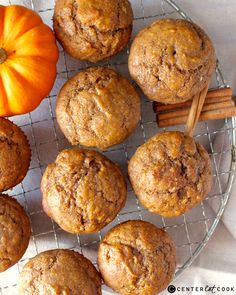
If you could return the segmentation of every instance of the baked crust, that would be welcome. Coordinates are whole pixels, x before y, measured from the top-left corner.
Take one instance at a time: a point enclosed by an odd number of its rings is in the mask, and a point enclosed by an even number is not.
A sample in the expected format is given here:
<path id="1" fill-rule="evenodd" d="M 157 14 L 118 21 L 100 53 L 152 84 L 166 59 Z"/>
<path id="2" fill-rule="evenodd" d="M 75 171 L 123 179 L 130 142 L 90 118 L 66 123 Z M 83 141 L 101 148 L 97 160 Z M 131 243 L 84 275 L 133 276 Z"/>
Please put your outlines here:
<path id="1" fill-rule="evenodd" d="M 103 155 L 95 151 L 89 150 L 83 150 L 75 147 L 74 149 L 62 151 L 58 156 L 55 162 L 47 167 L 42 179 L 41 187 L 43 195 L 43 207 L 45 212 L 66 231 L 73 233 L 87 233 L 96 232 L 100 230 L 114 219 L 125 204 L 126 198 L 126 185 L 124 177 L 118 166 L 113 163 Z"/>
<path id="2" fill-rule="evenodd" d="M 86 60 L 92 62 L 96 62 L 107 59 L 116 54 L 126 46 L 130 39 L 132 31 L 133 14 L 131 5 L 128 0 L 57 0 L 55 5 L 54 16 L 54 28 L 57 38 L 63 47 L 65 51 L 69 53 L 72 57 L 82 60 Z"/>
<path id="3" fill-rule="evenodd" d="M 26 294 L 31 295 L 44 294 L 42 295 L 63 294 L 78 295 L 82 294 L 91 295 L 101 295 L 101 278 L 96 269 L 90 261 L 80 254 L 71 250 L 57 249 L 43 252 L 31 259 L 24 267 L 19 278 L 19 294 L 24 295 Z"/>
<path id="4" fill-rule="evenodd" d="M 96 67 L 98 68 L 91 68 L 81 71 L 67 82 L 62 88 L 57 99 L 56 109 L 57 121 L 62 131 L 70 142 L 74 145 L 80 144 L 89 147 L 97 147 L 101 149 L 105 149 L 111 146 L 121 143 L 133 132 L 137 125 L 140 117 L 140 98 L 135 89 L 129 81 L 110 68 Z"/>
<path id="5" fill-rule="evenodd" d="M 166 217 L 178 216 L 184 213 L 201 202 L 210 191 L 212 183 L 212 174 L 210 158 L 207 152 L 202 145 L 194 141 L 194 139 L 180 132 L 173 131 L 160 133 L 150 139 L 144 144 L 138 148 L 136 152 L 129 162 L 128 171 L 130 180 L 136 194 L 142 204 L 152 212 L 159 214 Z"/>
<path id="6" fill-rule="evenodd" d="M 117 292 L 124 295 L 153 295 L 159 293 L 167 287 L 171 280 L 174 274 L 176 265 L 176 253 L 174 244 L 169 235 L 164 231 L 147 222 L 138 220 L 131 220 L 123 223 L 115 227 L 108 232 L 100 244 L 98 254 L 98 265 L 104 280 L 107 285 Z"/>
<path id="7" fill-rule="evenodd" d="M 27 138 L 21 129 L 10 121 L 4 118 L 0 118 L 0 193 L 14 187 L 22 181 L 26 175 L 29 168 L 31 156 L 31 150 Z"/>
<path id="8" fill-rule="evenodd" d="M 28 246 L 31 233 L 31 228 L 29 219 L 23 208 L 21 206 L 15 199 L 8 196 L 0 194 L 0 257 L 0 272 L 5 271 L 19 261 L 24 254 Z"/>
<path id="9" fill-rule="evenodd" d="M 216 60 L 214 48 L 210 39 L 200 27 L 193 23 L 185 20 L 176 19 L 162 19 L 154 22 L 149 26 L 139 32 L 132 44 L 129 57 L 129 70 L 131 75 L 141 88 L 146 95 L 152 100 L 167 104 L 171 104 L 183 102 L 190 99 L 205 87 L 207 81 L 210 79 L 214 69 Z"/>

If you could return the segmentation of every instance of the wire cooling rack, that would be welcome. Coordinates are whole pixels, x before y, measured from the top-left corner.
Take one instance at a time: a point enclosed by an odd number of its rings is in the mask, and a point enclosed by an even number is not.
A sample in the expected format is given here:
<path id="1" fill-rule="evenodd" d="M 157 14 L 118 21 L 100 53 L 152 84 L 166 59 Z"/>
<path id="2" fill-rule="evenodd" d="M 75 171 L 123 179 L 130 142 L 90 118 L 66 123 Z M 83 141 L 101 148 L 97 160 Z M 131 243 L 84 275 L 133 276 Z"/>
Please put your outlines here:
<path id="1" fill-rule="evenodd" d="M 17 116 L 11 119 L 22 128 L 29 138 L 32 150 L 32 158 L 30 170 L 22 183 L 7 193 L 16 197 L 25 208 L 30 216 L 33 234 L 27 251 L 19 263 L 0 275 L 0 295 L 12 295 L 17 294 L 17 285 L 18 273 L 27 260 L 38 253 L 49 249 L 60 248 L 74 249 L 82 253 L 96 265 L 96 255 L 99 242 L 107 231 L 116 224 L 129 219 L 141 219 L 149 221 L 166 230 L 175 241 L 177 249 L 177 269 L 175 277 L 179 276 L 194 260 L 206 244 L 214 231 L 225 208 L 231 189 L 235 167 L 235 118 L 211 122 L 199 122 L 194 137 L 208 149 L 212 161 L 214 182 L 212 191 L 201 204 L 184 215 L 176 218 L 164 218 L 150 213 L 138 203 L 128 181 L 128 197 L 126 206 L 113 222 L 99 233 L 88 235 L 73 235 L 65 232 L 46 216 L 42 209 L 40 187 L 41 177 L 47 165 L 54 161 L 59 151 L 71 147 L 60 131 L 55 118 L 55 106 L 56 96 L 60 88 L 67 79 L 75 74 L 79 69 L 89 67 L 89 63 L 74 60 L 64 53 L 59 45 L 60 57 L 57 68 L 58 72 L 56 83 L 49 97 L 44 100 L 36 111 L 22 116 Z M 142 94 L 142 117 L 136 131 L 123 143 L 104 152 L 106 156 L 119 164 L 127 179 L 127 162 L 134 153 L 137 147 L 159 131 L 155 122 L 155 116 L 152 110 L 152 104 Z M 172 0 L 132 0 L 135 19 L 134 24 L 133 38 L 140 29 L 158 18 L 170 17 L 190 19 Z M 1 5 L 22 4 L 37 11 L 48 25 L 52 27 L 52 20 L 54 0 L 47 0 L 9 1 L 1 0 Z M 129 52 L 128 48 L 115 57 L 108 63 L 99 63 L 103 65 L 111 66 L 130 79 L 127 67 L 127 56 Z M 225 87 L 226 85 L 218 63 L 211 87 Z M 104 287 L 104 294 L 113 294 L 108 288 Z M 181 126 L 177 128 L 166 128 L 175 129 L 181 130 Z"/>

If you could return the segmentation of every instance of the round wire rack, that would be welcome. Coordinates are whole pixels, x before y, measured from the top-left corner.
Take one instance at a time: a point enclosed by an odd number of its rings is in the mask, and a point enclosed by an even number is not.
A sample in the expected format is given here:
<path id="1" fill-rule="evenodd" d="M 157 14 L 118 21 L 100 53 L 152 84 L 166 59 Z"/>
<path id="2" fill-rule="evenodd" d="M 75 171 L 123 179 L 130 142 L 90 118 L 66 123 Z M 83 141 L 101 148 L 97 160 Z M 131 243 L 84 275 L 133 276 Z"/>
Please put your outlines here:
<path id="1" fill-rule="evenodd" d="M 27 251 L 19 263 L 0 275 L 0 295 L 12 295 L 17 294 L 17 281 L 19 272 L 28 259 L 43 251 L 56 248 L 62 248 L 73 249 L 80 252 L 88 258 L 96 265 L 97 249 L 100 241 L 106 232 L 115 225 L 128 219 L 141 219 L 149 221 L 166 230 L 175 241 L 177 250 L 177 267 L 175 278 L 179 276 L 195 259 L 210 239 L 221 217 L 229 197 L 234 177 L 235 165 L 235 117 L 230 119 L 199 123 L 194 135 L 197 141 L 203 144 L 210 154 L 213 170 L 213 187 L 211 192 L 201 204 L 183 215 L 175 218 L 163 218 L 149 212 L 143 208 L 136 198 L 128 181 L 127 174 L 127 162 L 134 153 L 138 146 L 145 142 L 149 138 L 163 129 L 157 128 L 151 102 L 141 93 L 142 99 L 142 115 L 137 129 L 124 143 L 103 152 L 107 157 L 119 164 L 127 179 L 128 187 L 127 203 L 116 219 L 99 233 L 87 235 L 73 235 L 63 231 L 50 219 L 46 215 L 42 210 L 41 201 L 40 185 L 41 177 L 47 165 L 54 161 L 59 151 L 71 147 L 58 127 L 55 115 L 55 106 L 56 96 L 61 86 L 79 70 L 91 66 L 86 62 L 76 61 L 63 52 L 59 44 L 60 56 L 57 68 L 57 77 L 54 87 L 49 96 L 44 100 L 36 111 L 25 115 L 9 118 L 20 126 L 27 135 L 32 149 L 32 157 L 30 169 L 26 177 L 22 183 L 7 193 L 15 197 L 24 206 L 30 217 L 32 226 L 32 237 Z M 131 0 L 134 12 L 134 27 L 132 39 L 140 29 L 158 18 L 180 18 L 191 19 L 171 0 Z M 1 4 L 5 5 L 14 4 L 21 4 L 33 9 L 39 13 L 45 23 L 52 27 L 52 20 L 54 4 L 54 0 L 1 0 Z M 127 56 L 129 51 L 129 47 L 108 62 L 99 63 L 100 65 L 111 66 L 122 74 L 130 79 L 127 67 Z M 218 62 L 214 77 L 213 76 L 211 87 L 216 88 L 227 86 L 223 76 Z M 183 126 L 167 128 L 166 130 L 183 130 Z M 104 286 L 103 290 L 104 294 L 115 294 Z"/>

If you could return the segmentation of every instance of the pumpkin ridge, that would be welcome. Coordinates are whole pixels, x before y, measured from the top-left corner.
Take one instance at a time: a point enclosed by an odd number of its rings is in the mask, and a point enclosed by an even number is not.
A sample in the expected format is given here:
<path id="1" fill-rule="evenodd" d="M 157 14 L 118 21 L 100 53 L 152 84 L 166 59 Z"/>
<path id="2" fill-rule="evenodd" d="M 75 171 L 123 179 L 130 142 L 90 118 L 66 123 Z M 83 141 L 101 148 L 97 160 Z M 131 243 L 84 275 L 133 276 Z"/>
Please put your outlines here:
<path id="1" fill-rule="evenodd" d="M 21 56 L 23 57 L 17 56 L 14 60 L 14 62 L 10 63 L 7 64 L 8 68 L 12 70 L 13 72 L 17 74 L 30 84 L 32 84 L 28 82 L 32 80 L 27 80 L 27 79 L 20 71 L 16 69 L 14 65 L 17 64 L 17 58 L 28 59 L 30 59 L 31 57 L 31 56 L 27 55 L 28 56 Z M 40 62 L 44 62 L 42 61 L 49 63 L 47 64 L 52 64 L 54 67 L 54 62 L 49 60 L 49 61 L 45 59 L 44 58 L 39 56 L 40 57 L 36 56 L 32 56 L 32 57 L 32 60 L 37 59 L 35 60 L 40 59 Z M 22 66 L 19 62 L 19 66 L 21 66 L 22 68 Z M 51 70 L 51 69 L 49 66 L 48 68 Z M 34 86 L 37 86 L 36 83 Z M 38 87 L 34 87 L 36 88 Z M 55 74 L 56 76 L 56 73 Z"/>
<path id="2" fill-rule="evenodd" d="M 7 47 L 6 45 L 4 49 L 6 50 L 8 57 L 9 57 L 13 54 L 17 54 L 17 50 L 15 49 L 14 48 L 16 44 L 16 42 L 22 38 L 26 34 L 32 30 L 37 27 L 38 27 L 40 26 L 36 26 L 25 32 L 21 35 L 17 36 L 13 41 L 8 42 Z"/>
<path id="3" fill-rule="evenodd" d="M 3 33 L 4 25 L 5 13 L 5 9 L 2 9 L 2 8 L 0 4 L 0 47 L 3 47 L 4 46 L 3 42 L 2 38 L 3 40 Z M 2 12 L 2 16 L 1 14 Z"/>
<path id="4" fill-rule="evenodd" d="M 1 70 L 0 73 L 0 91 L 2 95 L 0 100 L 0 114 L 2 113 L 1 108 L 1 103 L 6 111 L 7 109 L 7 112 L 11 112 L 8 106 L 7 96 L 5 90 L 3 81 L 1 75 Z"/>
<path id="5" fill-rule="evenodd" d="M 37 55 L 31 55 L 27 54 L 23 55 L 24 54 L 18 55 L 18 54 L 14 56 L 12 55 L 14 54 L 9 54 L 8 57 L 12 61 L 14 61 L 14 63 L 18 63 L 17 62 L 18 57 L 20 59 L 40 59 L 42 62 L 45 61 L 52 64 L 54 67 L 55 62 L 50 59 L 50 57 L 48 57 Z M 12 64 L 11 67 L 13 68 Z"/>
<path id="6" fill-rule="evenodd" d="M 51 30 L 48 26 L 43 23 L 40 23 L 42 24 L 38 24 L 37 26 L 34 26 L 28 30 L 24 32 L 15 38 L 14 37 L 14 42 L 18 40 L 24 36 L 26 34 L 32 30 L 36 30 L 35 29 L 42 26 L 42 28 L 47 27 Z"/>
<path id="7" fill-rule="evenodd" d="M 39 97 L 42 99 L 37 99 L 37 100 L 32 99 L 30 106 L 21 102 L 21 105 L 22 109 L 26 110 L 24 113 L 32 111 L 32 110 L 38 106 L 41 101 L 45 96 L 40 87 L 38 87 L 37 83 L 31 83 L 22 75 L 12 67 L 10 66 L 8 66 L 8 70 L 11 71 L 20 83 L 22 86 L 23 84 L 25 89 L 30 89 L 32 93 L 36 92 L 37 92 L 37 97 Z M 22 114 L 20 113 L 16 113 L 15 110 L 9 109 L 9 110 L 11 114 Z M 8 96 L 7 90 L 6 93 Z M 4 81 L 3 84 L 4 86 Z M 32 95 L 33 98 L 33 93 Z M 1 113 L 0 115 L 1 117 Z M 33 92 L 32 91 L 33 89 Z"/>
<path id="8" fill-rule="evenodd" d="M 20 55 L 18 54 L 17 43 L 20 39 L 25 37 L 27 35 L 25 34 L 30 34 L 31 31 L 33 31 L 38 28 L 42 27 L 42 30 L 46 28 L 50 29 L 45 33 L 48 33 L 44 35 L 48 35 L 49 31 L 51 35 L 52 36 L 47 36 L 49 44 L 48 49 L 53 46 L 51 44 L 55 37 L 54 36 L 50 28 L 42 23 L 42 24 L 39 25 L 29 30 L 22 35 L 15 39 L 14 42 L 13 46 L 10 46 L 7 52 L 9 59 L 10 57 L 15 58 L 17 55 L 17 59 L 19 57 L 38 57 L 53 63 L 58 61 L 58 51 L 55 55 L 55 59 L 51 59 L 54 55 L 50 52 L 47 57 L 42 54 L 43 55 L 33 55 L 27 54 L 23 55 L 23 54 Z M 37 42 L 31 42 L 36 46 L 40 46 L 38 47 L 44 46 L 44 45 L 43 41 L 40 40 L 38 41 L 43 43 L 41 44 L 37 44 Z M 55 41 L 54 46 L 55 44 L 55 48 L 57 51 L 57 46 Z M 11 56 L 14 54 L 16 56 Z"/>
<path id="9" fill-rule="evenodd" d="M 32 84 L 30 80 L 27 80 L 25 76 L 15 69 L 14 66 L 10 65 L 8 65 L 9 70 L 11 70 L 14 75 L 16 75 L 18 80 L 23 80 L 22 82 L 24 83 L 24 87 L 26 88 L 28 87 L 27 85 L 28 83 L 29 87 L 33 88 L 35 90 L 39 90 L 37 91 L 41 92 L 40 89 L 41 91 L 40 87 L 38 87 L 37 83 Z"/>
<path id="10" fill-rule="evenodd" d="M 23 11 L 24 11 L 17 22 L 16 23 L 16 27 L 23 27 L 24 23 L 23 19 L 26 18 L 24 19 L 32 20 L 33 18 L 38 21 L 32 22 L 32 23 L 30 27 L 24 30 L 19 30 L 17 34 L 16 35 L 12 34 L 9 34 L 9 36 L 3 36 L 3 39 L 5 39 L 5 43 L 6 47 L 16 40 L 17 38 L 21 36 L 26 32 L 35 27 L 41 24 L 43 24 L 42 18 L 35 12 L 25 7 L 23 7 Z M 7 15 L 8 17 L 7 11 L 8 9 L 12 9 L 17 8 L 22 9 L 22 6 L 18 5 L 11 5 L 13 6 L 9 6 L 5 7 L 3 23 L 4 26 L 7 26 Z M 5 31 L 3 27 L 3 32 L 5 35 Z"/>

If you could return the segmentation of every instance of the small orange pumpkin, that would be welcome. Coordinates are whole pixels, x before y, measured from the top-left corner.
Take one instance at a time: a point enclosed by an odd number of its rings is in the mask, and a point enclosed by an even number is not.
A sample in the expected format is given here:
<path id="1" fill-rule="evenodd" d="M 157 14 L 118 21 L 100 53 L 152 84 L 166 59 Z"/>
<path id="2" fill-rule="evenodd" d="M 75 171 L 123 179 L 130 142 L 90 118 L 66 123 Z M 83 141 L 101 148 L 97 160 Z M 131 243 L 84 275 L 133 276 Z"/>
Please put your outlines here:
<path id="1" fill-rule="evenodd" d="M 0 6 L 0 117 L 27 113 L 33 110 L 39 105 L 43 98 L 47 96 L 52 88 L 56 77 L 56 65 L 58 58 L 58 50 L 53 32 L 47 25 L 45 25 L 39 15 L 35 12 L 22 6 L 16 5 L 10 6 Z"/>

